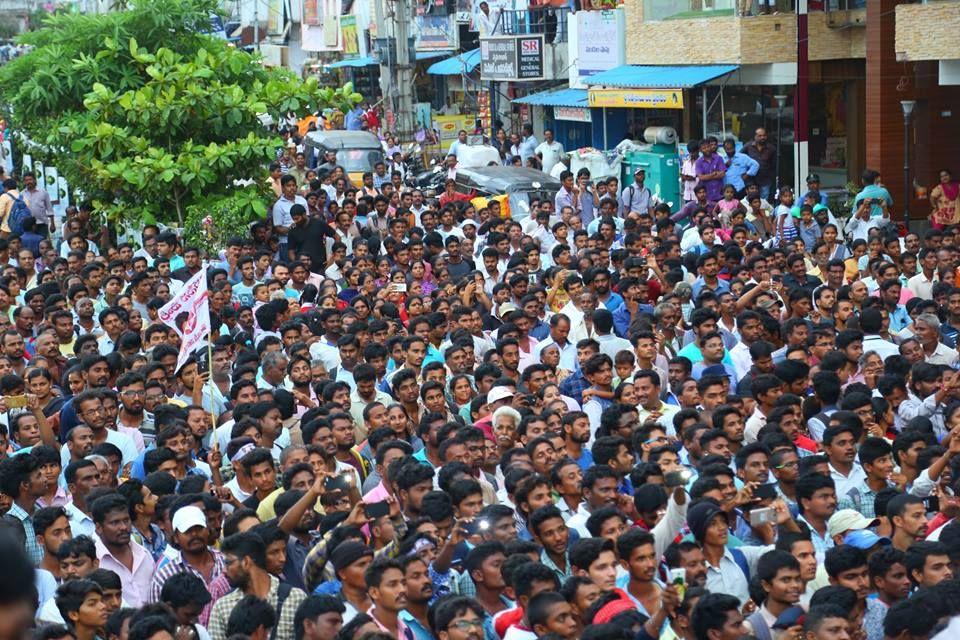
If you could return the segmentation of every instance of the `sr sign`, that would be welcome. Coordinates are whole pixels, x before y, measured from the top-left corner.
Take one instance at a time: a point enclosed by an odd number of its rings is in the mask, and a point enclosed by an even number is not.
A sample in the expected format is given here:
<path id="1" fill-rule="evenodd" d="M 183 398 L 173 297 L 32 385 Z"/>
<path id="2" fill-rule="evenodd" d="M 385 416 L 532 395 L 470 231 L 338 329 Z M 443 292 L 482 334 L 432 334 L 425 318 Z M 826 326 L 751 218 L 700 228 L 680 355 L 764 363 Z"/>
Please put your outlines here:
<path id="1" fill-rule="evenodd" d="M 535 35 L 483 38 L 480 42 L 480 55 L 481 79 L 486 81 L 539 80 L 544 78 L 544 35 Z"/>

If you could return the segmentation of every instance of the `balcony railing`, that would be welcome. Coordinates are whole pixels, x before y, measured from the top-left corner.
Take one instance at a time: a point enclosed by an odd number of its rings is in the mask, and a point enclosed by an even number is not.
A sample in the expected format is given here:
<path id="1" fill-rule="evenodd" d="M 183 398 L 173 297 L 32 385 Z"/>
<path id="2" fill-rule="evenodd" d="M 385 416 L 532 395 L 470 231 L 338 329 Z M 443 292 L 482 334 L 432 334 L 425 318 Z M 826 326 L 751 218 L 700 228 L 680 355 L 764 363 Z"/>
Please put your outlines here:
<path id="1" fill-rule="evenodd" d="M 571 9 L 564 7 L 532 7 L 528 10 L 502 10 L 497 17 L 491 36 L 502 36 L 544 34 L 546 44 L 566 43 L 568 39 L 567 16 Z"/>

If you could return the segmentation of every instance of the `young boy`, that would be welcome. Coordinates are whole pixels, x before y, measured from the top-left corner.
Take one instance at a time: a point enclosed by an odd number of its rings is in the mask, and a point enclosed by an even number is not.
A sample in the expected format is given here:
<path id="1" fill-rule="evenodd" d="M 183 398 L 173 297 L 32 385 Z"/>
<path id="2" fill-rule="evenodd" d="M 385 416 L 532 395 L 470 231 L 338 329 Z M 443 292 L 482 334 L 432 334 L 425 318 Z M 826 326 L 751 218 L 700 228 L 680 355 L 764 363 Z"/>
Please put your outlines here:
<path id="1" fill-rule="evenodd" d="M 105 626 L 108 616 L 107 606 L 103 599 L 103 591 L 99 585 L 90 580 L 83 579 L 64 582 L 57 590 L 55 598 L 56 604 L 62 616 L 73 632 L 74 637 L 78 640 L 95 640 L 99 631 Z"/>
<path id="2" fill-rule="evenodd" d="M 774 550 L 762 555 L 757 564 L 757 572 L 765 597 L 764 601 L 759 610 L 750 615 L 745 621 L 751 632 L 758 637 L 770 637 L 774 634 L 767 620 L 777 618 L 787 609 L 798 604 L 804 589 L 798 561 L 789 553 L 785 551 Z"/>

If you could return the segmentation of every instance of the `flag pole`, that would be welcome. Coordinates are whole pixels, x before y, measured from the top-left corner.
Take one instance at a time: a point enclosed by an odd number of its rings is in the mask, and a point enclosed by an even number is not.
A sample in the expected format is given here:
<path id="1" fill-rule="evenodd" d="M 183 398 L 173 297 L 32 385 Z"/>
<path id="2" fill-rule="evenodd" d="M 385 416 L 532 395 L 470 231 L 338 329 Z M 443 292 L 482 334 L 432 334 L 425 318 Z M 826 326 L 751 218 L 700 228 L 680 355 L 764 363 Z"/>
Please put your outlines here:
<path id="1" fill-rule="evenodd" d="M 209 392 L 210 394 L 211 408 L 215 408 L 214 399 L 214 383 L 212 375 L 212 355 L 213 351 L 212 328 L 212 321 L 211 328 L 208 334 L 208 383 L 210 387 Z M 212 437 L 211 448 L 218 448 L 218 440 L 216 436 L 216 417 L 213 410 L 210 412 L 211 426 L 211 431 Z"/>

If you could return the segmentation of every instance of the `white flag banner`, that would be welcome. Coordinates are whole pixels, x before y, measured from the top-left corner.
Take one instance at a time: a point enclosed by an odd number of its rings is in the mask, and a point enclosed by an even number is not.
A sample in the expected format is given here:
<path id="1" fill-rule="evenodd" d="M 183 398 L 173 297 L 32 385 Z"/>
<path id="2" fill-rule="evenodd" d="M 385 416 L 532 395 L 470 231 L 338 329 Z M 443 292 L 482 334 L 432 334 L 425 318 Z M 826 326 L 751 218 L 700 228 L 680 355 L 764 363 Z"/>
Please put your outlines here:
<path id="1" fill-rule="evenodd" d="M 201 270 L 188 280 L 180 291 L 166 304 L 159 311 L 159 317 L 162 322 L 176 331 L 181 338 L 181 346 L 176 369 L 179 370 L 195 351 L 207 346 L 207 337 L 211 332 L 206 270 Z"/>

